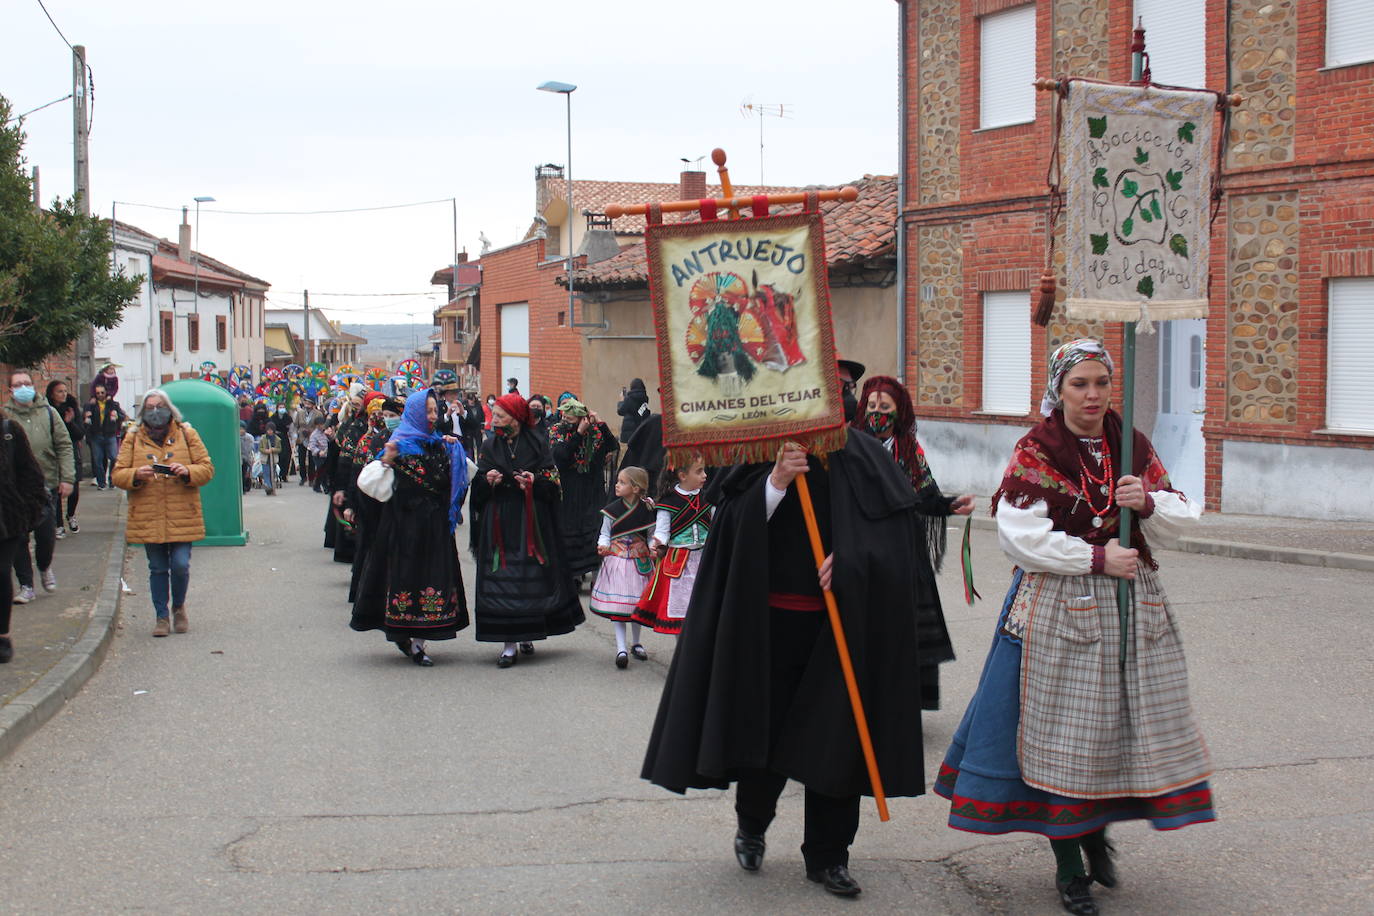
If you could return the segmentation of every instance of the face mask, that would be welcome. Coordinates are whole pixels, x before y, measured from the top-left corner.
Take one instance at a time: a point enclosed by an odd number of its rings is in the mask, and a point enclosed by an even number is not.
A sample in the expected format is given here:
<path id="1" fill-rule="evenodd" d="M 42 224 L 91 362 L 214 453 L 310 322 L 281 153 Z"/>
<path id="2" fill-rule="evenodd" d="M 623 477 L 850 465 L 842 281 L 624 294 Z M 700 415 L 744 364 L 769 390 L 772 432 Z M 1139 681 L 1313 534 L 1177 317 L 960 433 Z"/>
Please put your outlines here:
<path id="1" fill-rule="evenodd" d="M 491 407 L 495 405 L 495 399 L 488 399 L 487 404 L 490 408 Z"/>
<path id="2" fill-rule="evenodd" d="M 401 421 L 401 417 L 385 417 L 383 420 L 385 427 L 388 431 L 393 431 L 399 427 Z"/>
<path id="3" fill-rule="evenodd" d="M 13 397 L 17 402 L 25 404 L 32 403 L 36 396 L 36 392 L 33 386 L 29 385 L 24 385 L 12 390 Z"/>
<path id="4" fill-rule="evenodd" d="M 157 406 L 144 411 L 144 420 L 147 425 L 153 427 L 158 428 L 167 426 L 171 418 L 171 413 L 170 409 L 164 406 Z"/>
<path id="5" fill-rule="evenodd" d="M 865 421 L 867 428 L 880 438 L 885 438 L 892 433 L 895 422 L 895 414 L 871 410 L 866 413 Z"/>
<path id="6" fill-rule="evenodd" d="M 544 410 L 541 408 L 534 408 L 530 408 L 530 413 L 533 420 L 538 421 L 544 416 Z"/>
<path id="7" fill-rule="evenodd" d="M 276 412 L 280 415 L 281 414 L 285 414 L 286 412 L 285 408 L 283 407 L 278 407 Z"/>
<path id="8" fill-rule="evenodd" d="M 842 394 L 842 401 L 844 409 L 844 414 L 846 422 L 853 422 L 858 413 L 858 403 L 856 398 L 852 392 L 846 391 Z"/>

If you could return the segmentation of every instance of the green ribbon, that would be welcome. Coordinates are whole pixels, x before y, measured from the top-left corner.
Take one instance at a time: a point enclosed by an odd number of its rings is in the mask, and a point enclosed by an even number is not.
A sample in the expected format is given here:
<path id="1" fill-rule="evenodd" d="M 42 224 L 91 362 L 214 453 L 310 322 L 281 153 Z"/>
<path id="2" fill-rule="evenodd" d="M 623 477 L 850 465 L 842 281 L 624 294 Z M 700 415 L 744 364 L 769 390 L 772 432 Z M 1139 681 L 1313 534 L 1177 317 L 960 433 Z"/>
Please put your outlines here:
<path id="1" fill-rule="evenodd" d="M 970 538 L 971 532 L 972 515 L 970 514 L 966 519 L 961 548 L 961 559 L 965 599 L 968 605 L 972 605 L 975 599 L 981 599 L 981 595 L 977 591 L 974 585 Z"/>

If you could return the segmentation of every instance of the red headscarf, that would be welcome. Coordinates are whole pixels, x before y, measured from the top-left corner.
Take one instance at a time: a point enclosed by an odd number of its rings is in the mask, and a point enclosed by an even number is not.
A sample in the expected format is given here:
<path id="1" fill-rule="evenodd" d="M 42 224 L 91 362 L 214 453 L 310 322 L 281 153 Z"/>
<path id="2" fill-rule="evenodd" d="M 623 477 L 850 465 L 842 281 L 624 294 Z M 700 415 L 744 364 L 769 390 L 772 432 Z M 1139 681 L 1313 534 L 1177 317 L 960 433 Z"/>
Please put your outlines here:
<path id="1" fill-rule="evenodd" d="M 530 423 L 529 404 L 524 397 L 517 393 L 509 393 L 496 399 L 496 405 L 500 407 L 519 422 L 522 427 L 528 427 Z"/>

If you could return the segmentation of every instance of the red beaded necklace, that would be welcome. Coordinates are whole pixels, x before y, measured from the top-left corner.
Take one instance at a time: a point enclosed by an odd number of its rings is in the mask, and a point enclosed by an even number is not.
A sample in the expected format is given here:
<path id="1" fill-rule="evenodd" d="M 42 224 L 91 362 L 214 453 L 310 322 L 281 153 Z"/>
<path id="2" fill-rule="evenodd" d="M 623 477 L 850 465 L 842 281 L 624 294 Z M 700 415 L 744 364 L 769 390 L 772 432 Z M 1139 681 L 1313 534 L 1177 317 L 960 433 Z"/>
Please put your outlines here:
<path id="1" fill-rule="evenodd" d="M 1094 517 L 1092 521 L 1093 527 L 1100 528 L 1104 523 L 1104 518 L 1114 507 L 1115 482 L 1110 451 L 1105 436 L 1102 439 L 1102 475 L 1098 477 L 1093 475 L 1080 453 L 1080 493 Z M 1107 500 L 1102 508 L 1098 509 L 1094 503 L 1093 495 L 1095 491 L 1105 495 Z"/>

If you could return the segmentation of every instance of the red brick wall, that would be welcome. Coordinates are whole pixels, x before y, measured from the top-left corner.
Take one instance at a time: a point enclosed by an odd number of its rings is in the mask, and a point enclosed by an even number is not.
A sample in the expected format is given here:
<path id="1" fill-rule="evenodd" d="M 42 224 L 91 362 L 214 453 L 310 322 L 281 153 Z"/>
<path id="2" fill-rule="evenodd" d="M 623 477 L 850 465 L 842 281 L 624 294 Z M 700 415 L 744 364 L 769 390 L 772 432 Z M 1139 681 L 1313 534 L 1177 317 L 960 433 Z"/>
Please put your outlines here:
<path id="1" fill-rule="evenodd" d="M 530 327 L 530 391 L 522 392 L 527 395 L 538 393 L 554 398 L 565 389 L 579 392 L 582 375 L 582 350 L 580 333 L 570 325 L 567 290 L 555 282 L 565 274 L 565 261 L 545 262 L 545 240 L 534 239 L 482 257 L 481 320 L 481 393 L 503 394 L 505 383 L 501 370 L 500 305 L 528 303 Z"/>

